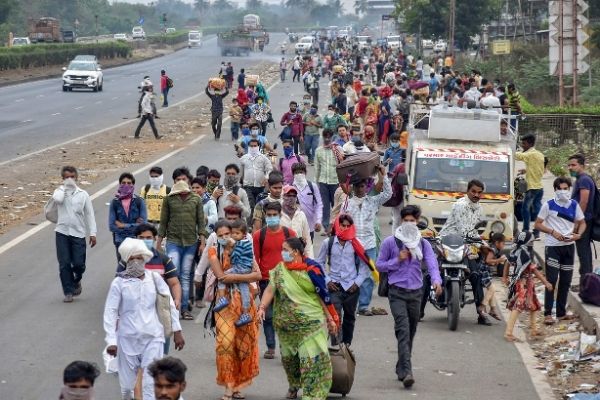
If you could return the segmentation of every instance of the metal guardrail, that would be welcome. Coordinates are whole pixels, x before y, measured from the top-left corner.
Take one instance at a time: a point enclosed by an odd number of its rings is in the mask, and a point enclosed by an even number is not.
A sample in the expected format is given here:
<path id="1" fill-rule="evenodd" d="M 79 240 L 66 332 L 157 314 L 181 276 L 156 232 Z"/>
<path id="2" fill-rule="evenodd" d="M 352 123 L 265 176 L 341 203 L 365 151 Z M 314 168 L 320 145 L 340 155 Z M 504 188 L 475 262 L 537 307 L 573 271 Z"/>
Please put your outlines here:
<path id="1" fill-rule="evenodd" d="M 580 145 L 592 148 L 600 148 L 600 115 L 570 114 L 527 114 L 524 120 L 520 121 L 519 133 L 522 134 L 530 133 L 536 135 L 536 146 L 542 148 L 555 147 L 570 144 Z"/>

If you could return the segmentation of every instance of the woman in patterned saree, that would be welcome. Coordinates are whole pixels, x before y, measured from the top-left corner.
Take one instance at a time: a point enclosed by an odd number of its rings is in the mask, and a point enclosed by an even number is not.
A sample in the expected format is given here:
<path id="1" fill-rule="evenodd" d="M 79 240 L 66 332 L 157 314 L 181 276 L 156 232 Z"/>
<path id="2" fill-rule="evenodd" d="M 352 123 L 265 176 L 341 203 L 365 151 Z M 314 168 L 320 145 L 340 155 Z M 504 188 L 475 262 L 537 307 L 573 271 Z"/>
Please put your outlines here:
<path id="1" fill-rule="evenodd" d="M 219 221 L 215 226 L 215 232 L 217 236 L 217 245 L 208 249 L 208 254 L 212 272 L 217 279 L 228 285 L 229 304 L 226 308 L 214 313 L 214 326 L 216 330 L 216 350 L 217 384 L 225 387 L 225 393 L 221 400 L 244 399 L 245 397 L 240 391 L 248 387 L 259 373 L 258 352 L 258 325 L 255 305 L 252 301 L 249 313 L 254 321 L 241 327 L 236 327 L 235 323 L 243 312 L 241 295 L 235 283 L 245 282 L 249 283 L 256 282 L 261 279 L 261 274 L 256 263 L 251 274 L 227 274 L 223 273 L 230 267 L 228 253 L 224 248 L 224 244 L 230 236 L 231 231 L 227 221 Z M 251 286 L 251 294 L 254 299 L 254 292 Z M 212 306 L 208 312 L 212 312 Z"/>
<path id="2" fill-rule="evenodd" d="M 325 281 L 325 275 L 321 266 L 314 261 L 303 256 L 305 244 L 300 238 L 290 238 L 283 243 L 282 257 L 283 261 L 270 271 L 270 283 L 263 295 L 258 312 L 258 318 L 263 321 L 266 307 L 274 300 L 273 320 L 274 326 L 280 340 L 280 348 L 282 360 L 289 384 L 287 399 L 298 399 L 298 391 L 302 390 L 302 400 L 325 400 L 332 383 L 332 367 L 328 349 L 328 339 L 327 330 L 333 335 L 337 335 L 339 324 L 339 318 L 330 300 Z"/>

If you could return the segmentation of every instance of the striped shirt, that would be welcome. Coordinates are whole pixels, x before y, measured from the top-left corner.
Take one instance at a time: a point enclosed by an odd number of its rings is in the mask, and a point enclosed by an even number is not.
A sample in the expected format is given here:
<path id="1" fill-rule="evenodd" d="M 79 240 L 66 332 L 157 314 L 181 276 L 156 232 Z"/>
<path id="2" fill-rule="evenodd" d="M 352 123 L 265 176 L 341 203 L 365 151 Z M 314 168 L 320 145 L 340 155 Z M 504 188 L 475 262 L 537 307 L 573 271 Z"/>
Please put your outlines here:
<path id="1" fill-rule="evenodd" d="M 247 239 L 237 241 L 235 246 L 230 255 L 231 264 L 238 274 L 240 270 L 244 270 L 247 269 L 249 273 L 252 270 L 254 257 L 253 252 L 253 242 Z"/>

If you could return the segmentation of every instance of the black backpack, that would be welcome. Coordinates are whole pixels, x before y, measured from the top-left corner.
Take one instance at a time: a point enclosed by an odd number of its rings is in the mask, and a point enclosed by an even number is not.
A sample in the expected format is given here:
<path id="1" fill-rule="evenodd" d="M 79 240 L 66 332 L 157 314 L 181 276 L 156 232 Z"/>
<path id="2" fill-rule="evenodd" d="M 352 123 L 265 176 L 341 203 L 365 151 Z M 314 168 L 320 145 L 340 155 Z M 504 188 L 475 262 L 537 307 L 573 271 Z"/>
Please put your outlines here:
<path id="1" fill-rule="evenodd" d="M 146 184 L 144 188 L 144 194 L 143 198 L 146 199 L 146 197 L 151 186 L 150 184 Z M 168 196 L 171 190 L 171 187 L 167 186 L 166 189 L 166 193 Z"/>
<path id="2" fill-rule="evenodd" d="M 259 250 L 258 255 L 259 253 L 259 258 L 262 259 L 262 252 L 265 240 L 266 240 L 267 229 L 269 229 L 267 227 L 263 227 L 260 231 L 259 238 Z M 285 240 L 289 239 L 291 237 L 290 230 L 286 227 L 282 226 L 282 227 L 284 234 Z"/>
<path id="3" fill-rule="evenodd" d="M 173 80 L 169 77 L 167 77 L 166 82 L 168 88 L 173 88 L 174 84 Z"/>
<path id="4" fill-rule="evenodd" d="M 331 265 L 331 257 L 332 249 L 334 242 L 334 237 L 336 236 L 330 236 L 328 239 L 327 259 L 327 263 L 330 267 Z M 360 265 L 360 260 L 359 256 L 355 253 L 354 260 L 357 273 L 358 273 Z"/>
<path id="5" fill-rule="evenodd" d="M 600 191 L 595 184 L 595 190 L 593 200 L 594 202 L 592 212 L 592 219 L 591 240 L 600 242 Z"/>
<path id="6" fill-rule="evenodd" d="M 389 291 L 388 272 L 380 272 L 379 274 L 378 295 L 381 297 L 388 297 Z M 400 251 L 402 250 L 404 245 L 402 241 L 395 237 L 394 238 L 395 242 L 397 246 Z M 420 242 L 421 248 L 423 252 L 423 243 L 424 239 L 422 237 Z"/>

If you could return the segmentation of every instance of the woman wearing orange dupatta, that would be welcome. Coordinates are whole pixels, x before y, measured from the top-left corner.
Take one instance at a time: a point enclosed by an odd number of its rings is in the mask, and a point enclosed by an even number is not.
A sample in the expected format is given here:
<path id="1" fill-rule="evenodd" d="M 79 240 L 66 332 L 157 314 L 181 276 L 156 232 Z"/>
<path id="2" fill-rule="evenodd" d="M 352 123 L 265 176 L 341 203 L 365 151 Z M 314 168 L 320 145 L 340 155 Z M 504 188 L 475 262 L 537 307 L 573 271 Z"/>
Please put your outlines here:
<path id="1" fill-rule="evenodd" d="M 212 271 L 219 281 L 228 284 L 230 306 L 214 313 L 210 307 L 209 313 L 213 313 L 214 325 L 216 329 L 216 350 L 217 384 L 225 387 L 225 393 L 221 400 L 244 399 L 241 390 L 249 386 L 254 378 L 259 374 L 258 337 L 258 327 L 259 321 L 257 317 L 256 308 L 253 301 L 249 312 L 253 322 L 241 327 L 236 327 L 235 323 L 243 312 L 240 292 L 231 284 L 243 282 L 251 283 L 259 281 L 261 277 L 260 271 L 255 263 L 253 271 L 249 274 L 227 274 L 223 273 L 229 268 L 229 255 L 222 245 L 231 233 L 230 227 L 226 221 L 219 221 L 214 228 L 218 241 L 217 245 L 208 249 L 209 259 Z"/>
<path id="2" fill-rule="evenodd" d="M 283 244 L 282 261 L 270 273 L 270 282 L 263 294 L 258 313 L 259 319 L 264 319 L 265 310 L 274 299 L 273 316 L 273 324 L 280 340 L 280 348 L 283 366 L 287 376 L 289 386 L 286 399 L 296 399 L 301 389 L 303 400 L 325 400 L 332 385 L 332 365 L 328 350 L 328 339 L 327 330 L 335 337 L 339 327 L 339 318 L 331 301 L 325 282 L 325 275 L 321 266 L 313 260 L 304 257 L 304 244 L 301 238 L 289 238 Z"/>

